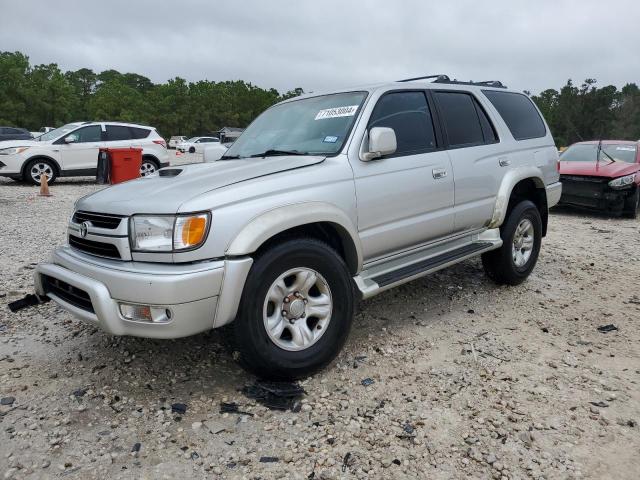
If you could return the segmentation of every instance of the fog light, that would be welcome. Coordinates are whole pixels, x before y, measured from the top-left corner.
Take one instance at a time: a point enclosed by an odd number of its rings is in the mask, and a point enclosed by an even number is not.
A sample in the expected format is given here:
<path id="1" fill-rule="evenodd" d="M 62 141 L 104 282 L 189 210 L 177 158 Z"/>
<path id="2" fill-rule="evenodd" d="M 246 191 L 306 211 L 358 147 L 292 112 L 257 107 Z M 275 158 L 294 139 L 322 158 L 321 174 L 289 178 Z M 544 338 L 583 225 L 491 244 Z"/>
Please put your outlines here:
<path id="1" fill-rule="evenodd" d="M 153 319 L 151 313 L 151 307 L 146 305 L 142 305 L 120 304 L 120 310 L 123 317 L 129 320 L 138 321 L 146 321 L 150 322 L 154 320 Z"/>
<path id="2" fill-rule="evenodd" d="M 121 314 L 126 320 L 144 322 L 161 323 L 165 323 L 170 321 L 172 314 L 171 310 L 165 308 L 155 307 L 147 305 L 133 304 L 120 303 L 119 306 Z"/>

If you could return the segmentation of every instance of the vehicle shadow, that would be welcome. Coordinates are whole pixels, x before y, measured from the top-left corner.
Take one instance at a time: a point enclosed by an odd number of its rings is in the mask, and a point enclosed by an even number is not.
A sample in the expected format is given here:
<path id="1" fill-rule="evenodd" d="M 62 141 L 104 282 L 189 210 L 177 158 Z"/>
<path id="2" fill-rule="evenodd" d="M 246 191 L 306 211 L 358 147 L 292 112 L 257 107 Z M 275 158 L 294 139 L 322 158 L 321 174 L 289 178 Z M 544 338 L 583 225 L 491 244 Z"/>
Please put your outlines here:
<path id="1" fill-rule="evenodd" d="M 218 330 L 180 339 L 170 340 L 159 340 L 130 337 L 111 337 L 97 330 L 82 344 L 81 349 L 105 364 L 112 365 L 117 372 L 101 371 L 102 380 L 94 379 L 109 385 L 113 376 L 132 377 L 132 381 L 121 383 L 118 388 L 123 393 L 132 398 L 141 399 L 153 392 L 161 392 L 161 396 L 178 401 L 191 393 L 211 397 L 238 396 L 237 389 L 255 379 L 237 364 L 222 332 Z M 442 312 L 467 312 L 469 305 L 468 295 L 490 295 L 492 290 L 499 288 L 487 280 L 478 259 L 473 259 L 388 291 L 361 303 L 348 340 L 337 362 L 347 360 L 366 344 L 368 336 L 384 327 L 401 337 L 413 334 L 402 330 L 414 328 L 417 321 L 428 327 L 431 322 L 438 321 L 438 315 Z M 334 368 L 335 363 L 326 369 Z"/>
<path id="2" fill-rule="evenodd" d="M 555 206 L 550 209 L 550 213 L 553 215 L 578 218 L 590 218 L 607 220 L 614 219 L 625 219 L 621 214 L 611 213 L 588 209 L 589 208 L 583 208 L 564 205 L 558 205 L 560 206 Z"/>
<path id="3" fill-rule="evenodd" d="M 68 185 L 79 186 L 94 185 L 98 185 L 95 178 L 91 177 L 75 177 L 73 178 L 59 178 L 52 184 L 48 184 L 52 187 Z M 19 188 L 27 188 L 31 189 L 40 187 L 21 181 L 16 181 L 9 179 L 0 179 L 0 187 Z"/>

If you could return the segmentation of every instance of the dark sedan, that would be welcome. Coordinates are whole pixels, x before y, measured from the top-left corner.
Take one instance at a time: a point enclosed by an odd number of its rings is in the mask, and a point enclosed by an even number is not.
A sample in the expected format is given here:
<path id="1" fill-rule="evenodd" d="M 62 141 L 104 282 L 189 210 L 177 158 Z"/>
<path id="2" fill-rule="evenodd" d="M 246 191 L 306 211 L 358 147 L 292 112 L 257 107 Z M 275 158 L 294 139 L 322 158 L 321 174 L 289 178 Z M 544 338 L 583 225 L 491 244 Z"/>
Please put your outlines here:
<path id="1" fill-rule="evenodd" d="M 8 127 L 0 127 L 0 141 L 9 140 L 31 140 L 33 135 L 27 130 L 22 128 Z"/>

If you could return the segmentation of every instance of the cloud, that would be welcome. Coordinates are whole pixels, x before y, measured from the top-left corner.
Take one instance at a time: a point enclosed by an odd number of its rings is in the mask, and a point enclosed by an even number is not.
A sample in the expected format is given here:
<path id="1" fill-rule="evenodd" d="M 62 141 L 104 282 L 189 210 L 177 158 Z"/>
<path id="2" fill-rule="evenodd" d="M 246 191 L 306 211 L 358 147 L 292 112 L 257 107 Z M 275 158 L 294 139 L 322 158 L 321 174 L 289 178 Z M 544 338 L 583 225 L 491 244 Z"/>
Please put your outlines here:
<path id="1" fill-rule="evenodd" d="M 597 78 L 600 85 L 638 81 L 637 52 L 640 36 L 637 20 L 640 16 L 640 3 L 636 0 L 584 1 L 556 0 L 510 0 L 441 2 L 413 0 L 371 0 L 353 1 L 251 0 L 228 2 L 199 0 L 168 2 L 141 0 L 93 2 L 71 0 L 61 2 L 13 2 L 3 6 L 3 27 L 0 31 L 0 49 L 29 54 L 32 63 L 57 63 L 65 70 L 87 67 L 97 71 L 111 69 L 142 74 L 159 83 L 179 75 L 191 81 L 241 79 L 283 91 L 298 87 L 310 91 L 386 81 L 433 73 L 444 73 L 456 78 L 479 80 L 498 79 L 514 88 L 536 92 L 546 88 L 559 88 L 571 77 L 577 84 L 588 77 Z"/>

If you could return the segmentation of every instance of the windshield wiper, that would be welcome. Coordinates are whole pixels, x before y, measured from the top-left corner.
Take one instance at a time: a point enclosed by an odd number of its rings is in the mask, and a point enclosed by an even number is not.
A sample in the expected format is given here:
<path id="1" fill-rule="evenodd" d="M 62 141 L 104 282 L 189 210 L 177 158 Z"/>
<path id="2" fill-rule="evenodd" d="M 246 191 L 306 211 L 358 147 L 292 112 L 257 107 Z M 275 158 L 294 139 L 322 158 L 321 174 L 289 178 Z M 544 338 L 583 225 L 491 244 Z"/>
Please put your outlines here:
<path id="1" fill-rule="evenodd" d="M 618 160 L 616 160 L 607 153 L 602 147 L 602 140 L 599 140 L 598 146 L 597 157 L 597 164 L 600 157 L 600 153 L 601 153 L 607 156 L 611 161 L 611 162 L 615 162 Z"/>
<path id="2" fill-rule="evenodd" d="M 278 156 L 293 155 L 307 155 L 307 152 L 302 152 L 295 150 L 284 150 L 270 149 L 258 154 L 254 154 L 250 156 L 251 158 L 260 157 Z"/>
<path id="3" fill-rule="evenodd" d="M 226 156 L 228 155 L 222 155 L 224 156 L 220 157 L 220 160 L 234 159 L 238 159 L 241 157 L 238 155 L 232 155 Z"/>

